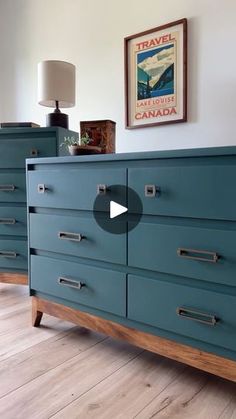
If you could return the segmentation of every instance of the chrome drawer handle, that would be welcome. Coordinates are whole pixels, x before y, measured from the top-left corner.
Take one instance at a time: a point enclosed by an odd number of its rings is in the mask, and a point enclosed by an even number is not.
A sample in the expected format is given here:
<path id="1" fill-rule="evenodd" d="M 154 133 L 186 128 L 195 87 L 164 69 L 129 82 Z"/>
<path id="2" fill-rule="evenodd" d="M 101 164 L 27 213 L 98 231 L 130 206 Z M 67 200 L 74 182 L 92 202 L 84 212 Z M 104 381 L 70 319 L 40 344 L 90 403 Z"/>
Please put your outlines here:
<path id="1" fill-rule="evenodd" d="M 0 257 L 9 258 L 13 259 L 17 258 L 17 254 L 16 252 L 6 251 L 0 251 Z"/>
<path id="2" fill-rule="evenodd" d="M 0 191 L 7 192 L 11 192 L 15 191 L 16 187 L 14 186 L 16 185 L 10 184 L 6 185 L 0 185 Z"/>
<path id="3" fill-rule="evenodd" d="M 17 222 L 16 221 L 15 219 L 4 218 L 0 218 L 0 224 L 7 225 L 13 225 Z"/>
<path id="4" fill-rule="evenodd" d="M 48 191 L 48 188 L 44 185 L 46 184 L 39 184 L 38 183 L 37 188 L 38 193 L 41 193 L 42 194 L 46 192 L 47 189 Z"/>
<path id="5" fill-rule="evenodd" d="M 108 190 L 107 185 L 103 184 L 98 184 L 97 187 L 97 194 L 104 195 L 108 192 L 109 188 Z"/>
<path id="6" fill-rule="evenodd" d="M 219 320 L 215 315 L 212 315 L 204 313 L 194 310 L 182 307 L 178 307 L 176 311 L 177 315 L 178 315 L 184 318 L 195 321 L 211 326 L 215 326 L 216 324 Z"/>
<path id="7" fill-rule="evenodd" d="M 178 256 L 181 257 L 185 258 L 199 261 L 203 261 L 212 263 L 216 263 L 219 259 L 220 257 L 216 252 L 212 252 L 201 250 L 192 249 L 182 248 L 178 248 L 177 251 Z"/>
<path id="8" fill-rule="evenodd" d="M 85 236 L 84 236 L 79 233 L 62 232 L 58 232 L 58 238 L 62 240 L 68 240 L 72 241 L 81 242 L 84 238 L 85 240 Z"/>
<path id="9" fill-rule="evenodd" d="M 151 185 L 147 184 L 149 185 L 145 185 L 144 191 L 145 193 L 145 197 L 151 198 L 155 197 L 159 192 L 160 194 L 160 188 L 155 185 Z"/>
<path id="10" fill-rule="evenodd" d="M 66 286 L 72 288 L 74 288 L 80 290 L 84 287 L 86 286 L 86 284 L 81 282 L 82 281 L 77 281 L 70 279 L 69 279 L 65 277 L 59 277 L 57 281 L 58 281 L 59 285 Z"/>
<path id="11" fill-rule="evenodd" d="M 30 152 L 30 156 L 34 157 L 38 156 L 38 150 L 36 149 L 31 149 Z"/>

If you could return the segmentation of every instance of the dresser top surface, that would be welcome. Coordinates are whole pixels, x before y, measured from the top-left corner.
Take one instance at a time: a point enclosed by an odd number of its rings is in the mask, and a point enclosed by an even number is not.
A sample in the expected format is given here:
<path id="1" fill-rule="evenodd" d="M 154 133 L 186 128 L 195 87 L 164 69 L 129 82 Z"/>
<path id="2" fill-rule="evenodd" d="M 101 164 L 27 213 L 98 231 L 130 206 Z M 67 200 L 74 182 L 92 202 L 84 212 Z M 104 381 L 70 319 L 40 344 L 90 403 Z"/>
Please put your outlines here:
<path id="1" fill-rule="evenodd" d="M 23 127 L 15 128 L 17 127 L 13 128 L 0 128 L 0 140 L 5 137 L 9 137 L 21 135 L 34 135 L 34 136 L 42 133 L 46 134 L 47 133 L 52 133 L 50 134 L 56 133 L 60 131 L 63 135 L 64 132 L 67 136 L 69 131 L 72 134 L 78 134 L 76 133 L 67 129 L 59 127 Z"/>
<path id="2" fill-rule="evenodd" d="M 147 160 L 160 159 L 178 158 L 203 157 L 226 156 L 236 156 L 236 146 L 230 146 L 226 147 L 202 148 L 157 151 L 144 152 L 116 153 L 95 155 L 73 156 L 57 157 L 26 159 L 27 164 L 47 164 L 70 163 L 79 163 L 115 161 Z"/>

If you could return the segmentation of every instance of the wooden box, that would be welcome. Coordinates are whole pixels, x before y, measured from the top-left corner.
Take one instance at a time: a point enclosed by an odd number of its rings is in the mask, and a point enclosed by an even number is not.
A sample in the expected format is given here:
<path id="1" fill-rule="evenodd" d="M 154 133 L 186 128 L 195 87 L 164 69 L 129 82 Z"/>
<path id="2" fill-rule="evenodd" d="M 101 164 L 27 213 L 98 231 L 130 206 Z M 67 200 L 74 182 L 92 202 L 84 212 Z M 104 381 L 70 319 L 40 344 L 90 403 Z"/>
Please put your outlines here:
<path id="1" fill-rule="evenodd" d="M 82 137 L 87 133 L 92 140 L 90 143 L 90 145 L 101 147 L 101 153 L 105 154 L 108 153 L 115 153 L 115 134 L 116 122 L 109 120 L 97 120 L 93 121 L 80 121 L 80 132 Z"/>

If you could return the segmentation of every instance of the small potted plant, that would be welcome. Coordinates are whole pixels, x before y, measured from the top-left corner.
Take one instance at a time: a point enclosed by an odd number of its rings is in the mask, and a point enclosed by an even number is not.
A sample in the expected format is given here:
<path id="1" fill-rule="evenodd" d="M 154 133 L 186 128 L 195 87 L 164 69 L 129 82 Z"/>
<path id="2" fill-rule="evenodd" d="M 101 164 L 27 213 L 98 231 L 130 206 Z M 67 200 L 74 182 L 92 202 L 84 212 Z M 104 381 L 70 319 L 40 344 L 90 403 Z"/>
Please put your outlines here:
<path id="1" fill-rule="evenodd" d="M 79 137 L 75 138 L 74 136 L 68 137 L 64 137 L 64 140 L 62 144 L 61 142 L 61 146 L 67 147 L 70 154 L 71 155 L 81 155 L 96 154 L 101 153 L 102 150 L 101 147 L 98 147 L 90 145 L 91 140 L 87 132 L 86 134 L 84 135 L 79 139 Z"/>

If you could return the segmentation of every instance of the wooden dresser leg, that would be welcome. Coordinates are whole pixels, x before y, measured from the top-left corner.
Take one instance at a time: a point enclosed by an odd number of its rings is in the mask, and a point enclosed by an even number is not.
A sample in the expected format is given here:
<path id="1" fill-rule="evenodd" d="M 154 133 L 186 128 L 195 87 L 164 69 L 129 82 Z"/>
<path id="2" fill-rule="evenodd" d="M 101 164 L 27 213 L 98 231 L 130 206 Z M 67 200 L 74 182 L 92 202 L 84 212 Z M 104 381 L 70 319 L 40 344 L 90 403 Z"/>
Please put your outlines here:
<path id="1" fill-rule="evenodd" d="M 44 313 L 39 310 L 38 311 L 37 299 L 34 297 L 32 297 L 32 326 L 37 327 L 39 327 L 43 314 Z"/>

